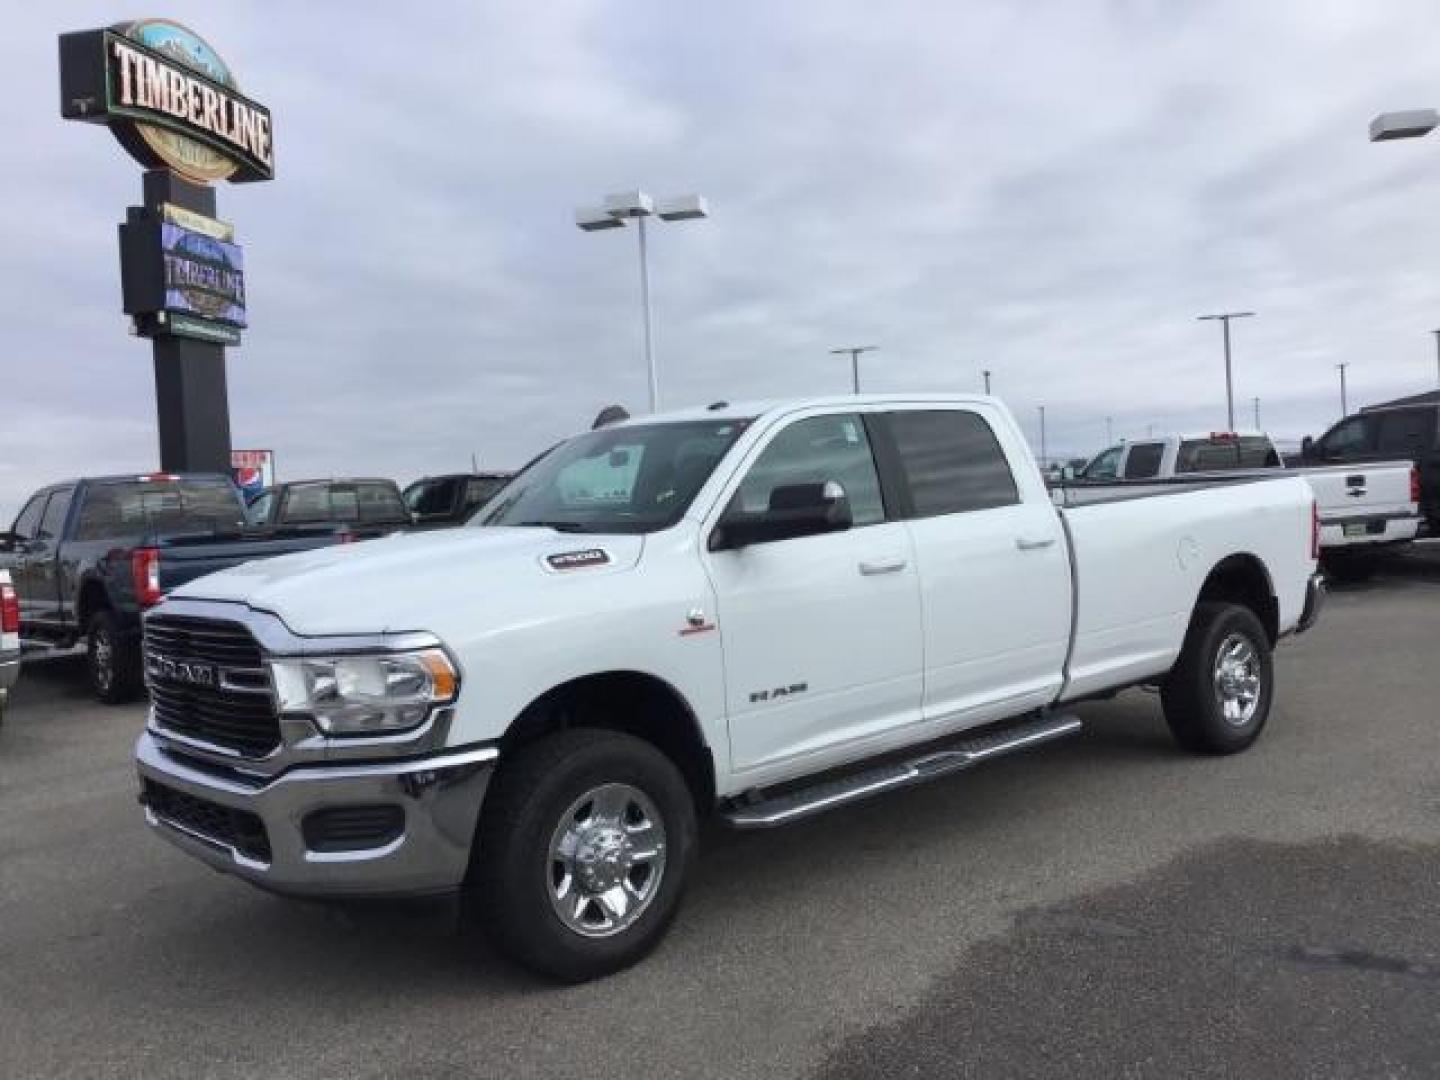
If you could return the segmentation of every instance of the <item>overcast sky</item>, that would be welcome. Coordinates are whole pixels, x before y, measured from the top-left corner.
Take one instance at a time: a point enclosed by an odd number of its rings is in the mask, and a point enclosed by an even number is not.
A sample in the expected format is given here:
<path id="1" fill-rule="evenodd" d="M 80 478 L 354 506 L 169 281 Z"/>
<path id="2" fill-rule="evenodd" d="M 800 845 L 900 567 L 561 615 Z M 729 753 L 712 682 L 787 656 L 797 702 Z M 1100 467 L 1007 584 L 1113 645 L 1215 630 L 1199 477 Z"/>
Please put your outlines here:
<path id="1" fill-rule="evenodd" d="M 1195 315 L 1246 307 L 1260 314 L 1235 326 L 1237 405 L 1243 419 L 1258 394 L 1265 426 L 1285 437 L 1318 432 L 1340 413 L 1336 362 L 1348 361 L 1351 406 L 1433 387 L 1440 297 L 1440 137 L 1372 146 L 1365 127 L 1377 111 L 1440 104 L 1440 7 L 1431 2 L 966 0 L 677 3 L 196 3 L 174 0 L 156 11 L 74 2 L 16 7 L 0 37 L 0 114 L 7 162 L 0 216 L 0 517 L 37 484 L 68 475 L 151 468 L 157 463 L 150 345 L 127 336 L 120 308 L 116 224 L 140 194 L 140 170 L 103 129 L 59 120 L 55 35 L 149 13 L 171 15 L 204 35 L 275 118 L 276 181 L 220 188 L 219 207 L 245 247 L 251 328 L 228 362 L 235 446 L 275 449 L 281 476 L 421 473 L 519 464 L 614 401 L 644 406 L 634 235 L 579 232 L 572 209 L 624 188 L 706 194 L 713 218 L 654 228 L 651 255 L 663 405 L 845 391 L 849 366 L 826 350 L 851 343 L 882 346 L 863 366 L 867 390 L 978 390 L 983 368 L 1033 437 L 1039 403 L 1048 407 L 1051 450 L 1096 451 L 1112 415 L 1117 435 L 1224 425 L 1220 329 Z"/>

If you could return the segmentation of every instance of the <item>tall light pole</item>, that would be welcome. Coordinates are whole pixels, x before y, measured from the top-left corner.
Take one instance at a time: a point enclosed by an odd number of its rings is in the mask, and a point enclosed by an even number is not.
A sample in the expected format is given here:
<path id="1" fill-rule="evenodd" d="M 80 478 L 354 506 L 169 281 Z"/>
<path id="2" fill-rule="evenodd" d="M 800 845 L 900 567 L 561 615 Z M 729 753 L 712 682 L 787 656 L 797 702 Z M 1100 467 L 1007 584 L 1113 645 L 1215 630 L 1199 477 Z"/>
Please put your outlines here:
<path id="1" fill-rule="evenodd" d="M 1252 398 L 1254 411 L 1254 427 L 1257 432 L 1261 431 L 1260 408 L 1260 398 L 1257 396 Z"/>
<path id="2" fill-rule="evenodd" d="M 1225 375 L 1227 406 L 1227 431 L 1233 431 L 1235 427 L 1234 418 L 1233 389 L 1230 328 L 1230 319 L 1252 317 L 1256 314 L 1250 311 L 1240 312 L 1228 312 L 1198 316 L 1198 321 L 1208 321 L 1217 320 L 1222 322 L 1223 332 Z"/>
<path id="3" fill-rule="evenodd" d="M 1348 410 L 1347 385 L 1346 382 L 1346 369 L 1349 365 L 1348 362 L 1341 362 L 1336 365 L 1339 372 L 1340 391 L 1341 403 L 1342 407 L 1341 412 L 1342 417 L 1349 415 Z"/>
<path id="4" fill-rule="evenodd" d="M 988 368 L 982 371 L 984 383 L 984 392 L 987 396 L 991 394 L 991 372 Z M 1436 334 L 1440 334 L 1439 330 Z"/>
<path id="5" fill-rule="evenodd" d="M 851 359 L 852 375 L 852 392 L 858 395 L 860 391 L 859 371 L 858 360 L 860 354 L 878 350 L 878 346 L 872 345 L 836 348 L 829 351 L 834 355 L 849 355 Z"/>
<path id="6" fill-rule="evenodd" d="M 1046 409 L 1043 404 L 1038 406 L 1039 418 L 1040 450 L 1040 464 L 1043 472 L 1048 464 L 1046 421 Z"/>
<path id="7" fill-rule="evenodd" d="M 628 221 L 634 221 L 637 227 L 644 356 L 648 378 L 649 412 L 657 412 L 659 405 L 658 375 L 653 346 L 653 324 L 650 295 L 646 219 L 654 215 L 667 222 L 699 219 L 709 216 L 708 204 L 702 196 L 695 194 L 682 195 L 656 202 L 648 193 L 636 191 L 608 195 L 602 207 L 578 209 L 575 213 L 576 225 L 586 232 L 624 227 Z"/>
<path id="8" fill-rule="evenodd" d="M 1106 443 L 1107 447 L 1113 444 L 1113 418 L 1109 416 L 1105 417 L 1106 431 Z"/>
<path id="9" fill-rule="evenodd" d="M 1436 340 L 1437 352 L 1436 362 L 1437 364 L 1437 386 L 1440 386 L 1440 329 L 1430 331 L 1435 335 Z"/>

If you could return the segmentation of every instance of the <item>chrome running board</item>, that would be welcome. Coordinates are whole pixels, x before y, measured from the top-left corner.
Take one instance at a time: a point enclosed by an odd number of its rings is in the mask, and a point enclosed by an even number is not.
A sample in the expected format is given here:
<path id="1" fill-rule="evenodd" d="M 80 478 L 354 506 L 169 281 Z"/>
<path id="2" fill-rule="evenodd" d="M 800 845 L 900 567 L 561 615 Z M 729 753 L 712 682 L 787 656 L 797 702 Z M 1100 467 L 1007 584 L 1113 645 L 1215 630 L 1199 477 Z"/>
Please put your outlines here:
<path id="1" fill-rule="evenodd" d="M 1071 715 L 1044 716 L 977 737 L 963 740 L 913 759 L 887 764 L 781 794 L 745 802 L 721 813 L 722 820 L 736 829 L 760 829 L 782 826 L 882 793 L 936 779 L 1004 755 L 1038 746 L 1079 731 L 1082 725 L 1078 717 Z"/>

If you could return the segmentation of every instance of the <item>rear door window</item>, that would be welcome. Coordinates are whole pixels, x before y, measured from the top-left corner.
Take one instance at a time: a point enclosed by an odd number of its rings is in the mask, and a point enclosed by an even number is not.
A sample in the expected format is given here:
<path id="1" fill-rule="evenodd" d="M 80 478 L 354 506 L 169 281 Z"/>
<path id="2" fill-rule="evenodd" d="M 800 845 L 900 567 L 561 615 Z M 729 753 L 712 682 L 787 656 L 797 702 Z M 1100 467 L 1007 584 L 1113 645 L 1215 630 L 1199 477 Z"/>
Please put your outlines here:
<path id="1" fill-rule="evenodd" d="M 354 491 L 359 519 L 363 522 L 408 522 L 409 516 L 397 489 L 393 485 L 384 483 L 363 483 L 355 485 Z"/>
<path id="2" fill-rule="evenodd" d="M 1164 451 L 1164 443 L 1137 443 L 1130 446 L 1124 469 L 1124 479 L 1143 479 L 1155 477 L 1159 474 Z"/>
<path id="3" fill-rule="evenodd" d="M 1011 468 L 989 423 L 979 414 L 966 410 L 907 410 L 888 414 L 888 422 L 908 487 L 915 516 L 924 517 L 988 509 L 1019 503 L 1019 494 Z"/>
<path id="4" fill-rule="evenodd" d="M 1414 456 L 1429 450 L 1434 443 L 1437 411 L 1430 409 L 1403 409 L 1379 413 L 1376 417 L 1377 436 L 1376 441 L 1377 451 L 1382 454 L 1392 454 L 1399 457 Z"/>

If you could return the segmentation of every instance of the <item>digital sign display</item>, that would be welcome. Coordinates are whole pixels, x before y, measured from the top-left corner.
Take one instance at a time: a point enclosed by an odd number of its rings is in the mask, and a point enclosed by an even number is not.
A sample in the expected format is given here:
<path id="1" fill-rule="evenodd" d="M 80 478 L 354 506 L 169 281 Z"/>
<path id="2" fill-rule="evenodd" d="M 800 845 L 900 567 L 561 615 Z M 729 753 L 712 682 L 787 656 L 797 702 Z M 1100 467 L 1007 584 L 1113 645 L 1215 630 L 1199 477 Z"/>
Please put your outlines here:
<path id="1" fill-rule="evenodd" d="M 246 327 L 245 293 L 242 250 L 239 246 L 170 222 L 161 222 L 161 251 L 164 270 L 164 310 L 214 321 L 238 328 Z"/>

